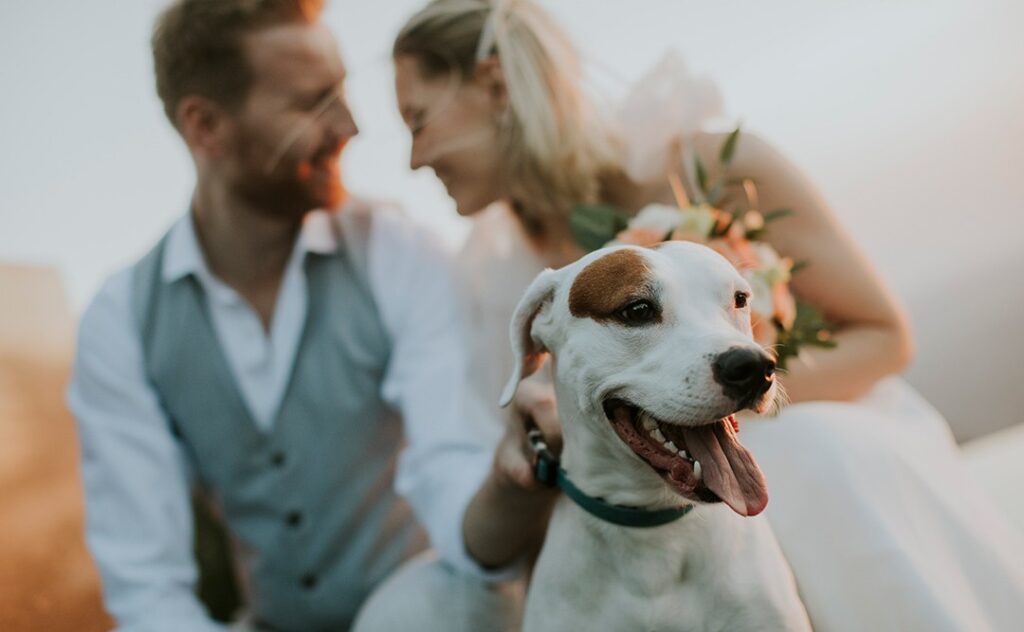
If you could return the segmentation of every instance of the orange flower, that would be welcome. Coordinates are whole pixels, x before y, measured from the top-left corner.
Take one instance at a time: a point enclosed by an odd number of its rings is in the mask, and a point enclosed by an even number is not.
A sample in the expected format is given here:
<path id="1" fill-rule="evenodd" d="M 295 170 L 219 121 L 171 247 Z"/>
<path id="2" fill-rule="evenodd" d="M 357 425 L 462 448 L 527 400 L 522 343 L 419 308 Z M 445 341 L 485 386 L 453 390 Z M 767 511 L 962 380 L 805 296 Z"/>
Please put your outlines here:
<path id="1" fill-rule="evenodd" d="M 774 310 L 773 317 L 781 323 L 784 329 L 788 330 L 792 327 L 796 317 L 796 302 L 786 283 L 781 281 L 774 284 L 772 290 L 772 298 Z"/>
<path id="2" fill-rule="evenodd" d="M 665 233 L 656 229 L 640 227 L 628 228 L 619 233 L 614 240 L 616 244 L 632 245 L 644 247 L 649 247 L 665 241 Z"/>
<path id="3" fill-rule="evenodd" d="M 735 267 L 739 268 L 741 258 L 732 245 L 722 238 L 717 238 L 707 242 L 707 246 L 727 259 Z"/>
<path id="4" fill-rule="evenodd" d="M 763 347 L 768 348 L 775 344 L 778 338 L 778 330 L 770 317 L 752 311 L 751 316 L 752 333 L 756 342 Z"/>
<path id="5" fill-rule="evenodd" d="M 761 261 L 754 246 L 746 237 L 744 227 L 738 222 L 734 222 L 724 237 L 724 241 L 731 255 L 722 254 L 739 270 L 752 270 L 760 267 Z"/>
<path id="6" fill-rule="evenodd" d="M 724 231 L 729 224 L 730 221 L 732 221 L 730 214 L 724 212 L 718 211 L 716 214 L 716 220 L 715 231 L 720 232 Z"/>
<path id="7" fill-rule="evenodd" d="M 732 243 L 737 243 L 746 240 L 746 230 L 740 221 L 734 221 L 730 226 L 725 236 L 726 239 Z"/>
<path id="8" fill-rule="evenodd" d="M 760 264 L 757 254 L 750 242 L 745 239 L 732 240 L 727 237 L 725 239 L 719 238 L 711 240 L 706 245 L 723 256 L 728 260 L 740 271 L 756 269 Z"/>

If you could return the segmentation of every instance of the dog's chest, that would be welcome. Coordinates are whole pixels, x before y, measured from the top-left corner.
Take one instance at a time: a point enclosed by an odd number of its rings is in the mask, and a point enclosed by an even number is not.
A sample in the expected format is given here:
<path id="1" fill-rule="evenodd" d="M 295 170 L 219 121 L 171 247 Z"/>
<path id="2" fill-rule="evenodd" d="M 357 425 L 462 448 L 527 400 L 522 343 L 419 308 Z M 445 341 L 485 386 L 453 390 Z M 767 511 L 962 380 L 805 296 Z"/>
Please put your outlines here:
<path id="1" fill-rule="evenodd" d="M 712 547 L 704 546 L 711 528 L 698 512 L 683 519 L 692 522 L 651 529 L 627 529 L 600 522 L 570 504 L 562 503 L 556 511 L 531 585 L 524 630 L 606 629 L 653 630 L 701 630 L 718 628 L 708 615 L 721 611 L 721 600 L 729 588 L 721 586 L 722 574 L 711 566 Z"/>

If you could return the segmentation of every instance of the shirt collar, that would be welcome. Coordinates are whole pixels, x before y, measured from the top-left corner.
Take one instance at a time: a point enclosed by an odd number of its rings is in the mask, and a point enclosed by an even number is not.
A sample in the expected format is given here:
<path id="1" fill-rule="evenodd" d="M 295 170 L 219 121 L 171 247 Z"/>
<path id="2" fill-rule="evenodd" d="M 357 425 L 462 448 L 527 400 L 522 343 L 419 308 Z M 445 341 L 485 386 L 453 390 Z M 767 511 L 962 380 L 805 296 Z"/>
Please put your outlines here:
<path id="1" fill-rule="evenodd" d="M 191 213 L 187 213 L 172 226 L 165 249 L 162 268 L 162 280 L 166 283 L 172 283 L 192 273 L 205 282 L 215 277 L 208 267 L 199 244 Z M 304 260 L 307 253 L 330 254 L 337 252 L 339 246 L 337 213 L 319 210 L 306 214 L 292 257 Z"/>

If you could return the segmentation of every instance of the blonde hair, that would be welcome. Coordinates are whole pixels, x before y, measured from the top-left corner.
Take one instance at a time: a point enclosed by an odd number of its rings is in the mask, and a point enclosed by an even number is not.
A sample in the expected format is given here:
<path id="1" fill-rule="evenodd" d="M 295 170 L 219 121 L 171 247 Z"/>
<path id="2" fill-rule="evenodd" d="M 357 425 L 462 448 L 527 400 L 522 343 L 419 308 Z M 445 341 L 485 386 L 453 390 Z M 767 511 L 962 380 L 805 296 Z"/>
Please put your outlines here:
<path id="1" fill-rule="evenodd" d="M 397 37 L 392 51 L 395 58 L 406 55 L 416 58 L 424 75 L 429 79 L 456 72 L 461 80 L 471 79 L 479 62 L 496 55 L 505 79 L 510 108 L 502 129 L 503 154 L 510 195 L 528 230 L 541 231 L 544 227 L 564 223 L 570 209 L 577 204 L 596 201 L 600 192 L 600 176 L 616 166 L 616 154 L 611 137 L 582 87 L 582 70 L 579 57 L 570 40 L 546 12 L 529 0 L 434 0 L 409 20 Z"/>

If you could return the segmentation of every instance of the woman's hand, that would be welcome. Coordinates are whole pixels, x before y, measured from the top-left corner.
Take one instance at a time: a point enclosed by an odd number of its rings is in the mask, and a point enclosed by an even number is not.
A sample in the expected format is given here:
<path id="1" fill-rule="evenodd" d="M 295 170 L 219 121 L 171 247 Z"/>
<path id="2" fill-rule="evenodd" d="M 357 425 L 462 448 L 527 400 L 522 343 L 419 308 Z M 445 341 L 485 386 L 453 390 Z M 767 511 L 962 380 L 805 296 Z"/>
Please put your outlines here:
<path id="1" fill-rule="evenodd" d="M 557 413 L 554 388 L 546 368 L 523 380 L 514 399 L 504 435 L 496 451 L 491 474 L 468 507 L 463 521 L 463 532 L 468 552 L 484 567 L 492 568 L 501 567 L 518 560 L 528 560 L 538 554 L 558 490 L 541 484 L 534 475 L 535 455 L 526 434 L 535 427 L 541 430 L 550 449 L 557 455 L 561 449 L 561 429 Z"/>
<path id="2" fill-rule="evenodd" d="M 494 473 L 498 480 L 511 487 L 531 491 L 544 487 L 534 476 L 536 457 L 527 436 L 531 429 L 536 428 L 540 430 L 550 450 L 557 456 L 561 450 L 561 428 L 558 416 L 554 388 L 547 371 L 542 369 L 521 382 L 513 402 L 505 433 L 496 451 L 494 465 Z"/>

